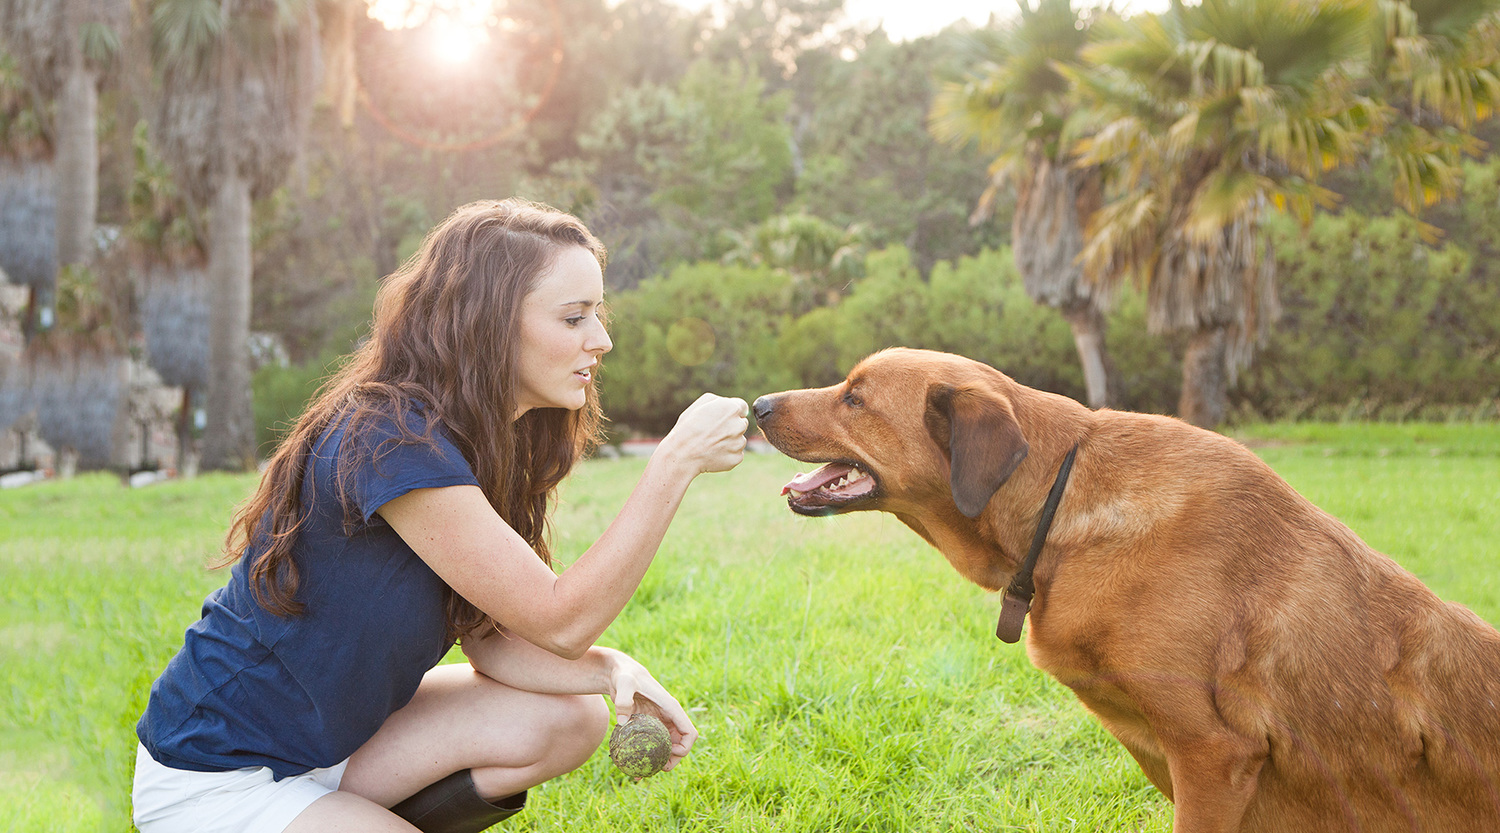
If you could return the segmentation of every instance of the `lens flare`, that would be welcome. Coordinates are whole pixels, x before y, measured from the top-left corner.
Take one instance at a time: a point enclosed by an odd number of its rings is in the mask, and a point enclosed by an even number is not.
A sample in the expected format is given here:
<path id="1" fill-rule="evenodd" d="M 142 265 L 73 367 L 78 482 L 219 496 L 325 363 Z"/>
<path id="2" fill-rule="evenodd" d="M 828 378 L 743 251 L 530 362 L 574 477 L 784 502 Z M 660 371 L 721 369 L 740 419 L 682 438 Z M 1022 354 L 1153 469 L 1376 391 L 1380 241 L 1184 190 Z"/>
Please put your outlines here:
<path id="1" fill-rule="evenodd" d="M 424 26 L 430 30 L 429 47 L 435 60 L 452 65 L 468 62 L 488 38 L 486 31 L 482 26 L 466 24 L 448 15 L 443 15 L 430 19 Z"/>

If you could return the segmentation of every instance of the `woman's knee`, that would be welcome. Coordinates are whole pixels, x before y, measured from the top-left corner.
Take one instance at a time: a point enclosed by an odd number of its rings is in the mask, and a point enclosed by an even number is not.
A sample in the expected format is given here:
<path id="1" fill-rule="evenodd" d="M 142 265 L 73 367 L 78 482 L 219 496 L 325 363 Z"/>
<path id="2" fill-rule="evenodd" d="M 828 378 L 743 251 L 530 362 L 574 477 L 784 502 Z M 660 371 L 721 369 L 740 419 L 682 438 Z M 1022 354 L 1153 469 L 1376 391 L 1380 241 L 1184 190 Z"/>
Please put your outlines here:
<path id="1" fill-rule="evenodd" d="M 598 749 L 609 727 L 609 709 L 603 697 L 596 695 L 535 695 L 543 699 L 532 712 L 533 718 L 528 724 L 531 744 L 517 750 L 524 761 L 496 767 L 474 766 L 472 775 L 480 794 L 489 797 L 507 795 L 573 771 L 583 766 Z"/>
<path id="2" fill-rule="evenodd" d="M 559 695 L 559 707 L 556 711 L 555 735 L 561 740 L 565 737 L 571 741 L 568 745 L 576 760 L 575 768 L 588 759 L 604 740 L 609 727 L 610 714 L 607 702 L 601 695 Z"/>
<path id="3" fill-rule="evenodd" d="M 609 727 L 609 711 L 607 701 L 599 695 L 532 694 L 524 710 L 525 741 L 517 744 L 518 739 L 506 726 L 515 726 L 516 715 L 507 715 L 504 721 L 497 715 L 483 723 L 490 731 L 504 733 L 505 737 L 496 737 L 494 742 L 507 744 L 524 759 L 554 773 L 569 771 L 582 765 L 602 743 Z"/>

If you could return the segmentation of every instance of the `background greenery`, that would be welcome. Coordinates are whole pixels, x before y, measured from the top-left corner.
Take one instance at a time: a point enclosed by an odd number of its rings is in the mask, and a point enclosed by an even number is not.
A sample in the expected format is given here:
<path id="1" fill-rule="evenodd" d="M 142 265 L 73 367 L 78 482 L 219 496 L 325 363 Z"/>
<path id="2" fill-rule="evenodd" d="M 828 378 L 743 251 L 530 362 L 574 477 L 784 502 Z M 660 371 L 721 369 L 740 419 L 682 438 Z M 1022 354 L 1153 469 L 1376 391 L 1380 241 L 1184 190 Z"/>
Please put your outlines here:
<path id="1" fill-rule="evenodd" d="M 1022 649 L 993 639 L 998 599 L 961 580 L 939 555 L 891 517 L 870 513 L 827 519 L 793 517 L 777 494 L 799 465 L 777 454 L 751 455 L 732 473 L 699 478 L 636 597 L 602 641 L 640 657 L 691 710 L 703 735 L 692 756 L 673 774 L 631 784 L 598 753 L 582 770 L 539 788 L 514 830 L 878 831 L 1168 831 L 1171 807 L 1066 690 L 1029 665 Z M 17 833 L 127 830 L 134 726 L 150 686 L 222 574 L 204 569 L 218 548 L 231 509 L 252 488 L 252 476 L 213 475 L 129 491 L 104 474 L 7 492 L 0 504 L 0 819 L 0 828 Z M 1492 425 L 1257 425 L 1240 435 L 1300 491 L 1423 579 L 1443 598 L 1465 604 L 1491 623 L 1500 622 L 1500 492 L 1500 432 Z M 564 562 L 591 543 L 621 505 L 644 463 L 630 458 L 586 462 L 566 484 L 553 528 Z"/>
<path id="2" fill-rule="evenodd" d="M 368 16 L 365 0 L 138 0 L 68 0 L 69 7 L 108 9 L 116 43 L 97 70 L 98 222 L 114 253 L 58 285 L 58 340 L 144 353 L 173 384 L 191 385 L 200 404 L 209 385 L 206 325 L 212 267 L 204 189 L 212 171 L 182 158 L 184 147 L 238 148 L 232 137 L 193 136 L 187 107 L 176 125 L 160 105 L 183 92 L 172 76 L 171 22 L 228 20 L 218 41 L 211 25 L 194 28 L 210 52 L 265 24 L 272 7 L 318 18 L 320 38 L 286 35 L 262 82 L 309 107 L 266 116 L 267 163 L 250 219 L 251 328 L 283 342 L 292 366 L 263 368 L 253 383 L 258 444 L 263 452 L 335 358 L 361 338 L 378 281 L 414 251 L 425 231 L 464 201 L 517 194 L 578 213 L 610 246 L 609 289 L 619 347 L 601 375 L 606 409 L 621 433 L 659 434 L 694 387 L 741 396 L 832 381 L 868 351 L 897 343 L 951 350 L 991 363 L 1025 382 L 1084 399 L 1078 358 L 1059 312 L 1032 303 L 1013 264 L 1014 184 L 992 182 L 990 164 L 1012 156 L 1035 162 L 1038 141 L 1064 162 L 1065 137 L 1088 110 L 1056 62 L 1078 69 L 1098 62 L 1082 49 L 1106 15 L 1049 0 L 1028 26 L 1006 16 L 902 42 L 844 17 L 842 0 L 730 0 L 695 14 L 664 0 L 513 0 L 469 63 L 434 61 L 430 27 L 388 29 Z M 1496 81 L 1498 0 L 1370 1 L 1361 13 L 1414 17 L 1418 30 L 1399 39 L 1427 62 L 1372 58 L 1344 97 L 1370 96 L 1399 127 L 1339 124 L 1362 137 L 1333 156 L 1346 164 L 1306 183 L 1289 175 L 1241 130 L 1245 159 L 1286 188 L 1325 186 L 1340 199 L 1303 229 L 1286 217 L 1272 218 L 1267 255 L 1275 258 L 1282 308 L 1254 362 L 1229 389 L 1231 422 L 1294 418 L 1493 419 L 1500 405 L 1500 283 L 1492 241 L 1500 238 L 1500 170 L 1492 154 Z M 0 57 L 0 185 L 60 165 L 53 53 L 67 37 L 22 14 Z M 1177 412 L 1188 334 L 1152 335 L 1145 300 L 1128 288 L 1107 316 L 1113 404 L 1141 411 Z M 1415 219 L 1392 208 L 1411 176 L 1401 152 L 1414 111 L 1442 134 L 1425 151 L 1432 204 Z M 944 91 L 972 89 L 976 129 L 939 141 L 932 138 Z M 1221 0 L 1226 16 L 1297 17 L 1286 3 Z M 7 231 L 0 252 L 53 256 L 36 233 Z M 1463 114 L 1447 113 L 1425 84 L 1440 77 L 1462 88 Z M 322 78 L 275 74 L 322 52 Z M 64 6 L 0 0 L 7 13 Z M 1291 82 L 1255 94 L 1298 97 Z M 1217 109 L 1190 97 L 1175 105 Z"/>

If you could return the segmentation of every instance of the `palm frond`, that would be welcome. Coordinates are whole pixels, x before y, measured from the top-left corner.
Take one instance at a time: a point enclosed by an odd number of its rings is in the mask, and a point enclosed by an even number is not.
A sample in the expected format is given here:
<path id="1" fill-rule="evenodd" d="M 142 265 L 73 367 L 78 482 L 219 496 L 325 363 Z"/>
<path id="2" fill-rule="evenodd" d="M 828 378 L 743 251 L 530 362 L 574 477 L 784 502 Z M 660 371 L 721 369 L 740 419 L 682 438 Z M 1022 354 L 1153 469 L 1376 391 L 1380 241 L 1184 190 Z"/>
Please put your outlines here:
<path id="1" fill-rule="evenodd" d="M 1457 193 L 1461 185 L 1460 159 L 1466 154 L 1475 154 L 1479 151 L 1478 139 L 1455 130 L 1430 131 L 1408 124 L 1388 132 L 1383 138 L 1383 146 L 1396 170 L 1396 200 L 1406 210 L 1415 213 L 1447 196 Z"/>
<path id="2" fill-rule="evenodd" d="M 1221 238 L 1226 227 L 1253 220 L 1261 214 L 1265 195 L 1276 190 L 1276 184 L 1271 179 L 1236 165 L 1221 165 L 1201 180 L 1178 225 L 1185 239 L 1195 244 L 1211 248 Z"/>
<path id="3" fill-rule="evenodd" d="M 96 65 L 109 65 L 120 52 L 121 44 L 119 32 L 108 23 L 100 21 L 88 21 L 79 25 L 79 35 L 82 52 L 88 60 Z"/>
<path id="4" fill-rule="evenodd" d="M 211 58 L 211 53 L 226 28 L 222 4 L 216 0 L 156 0 L 151 10 L 152 36 L 152 48 L 155 59 L 169 71 L 193 75 L 203 72 Z"/>
<path id="5" fill-rule="evenodd" d="M 1138 283 L 1146 284 L 1155 270 L 1160 251 L 1158 241 L 1167 206 L 1165 200 L 1154 190 L 1136 190 L 1105 205 L 1094 213 L 1088 224 L 1085 245 L 1080 255 L 1085 271 L 1107 281 L 1131 275 Z"/>

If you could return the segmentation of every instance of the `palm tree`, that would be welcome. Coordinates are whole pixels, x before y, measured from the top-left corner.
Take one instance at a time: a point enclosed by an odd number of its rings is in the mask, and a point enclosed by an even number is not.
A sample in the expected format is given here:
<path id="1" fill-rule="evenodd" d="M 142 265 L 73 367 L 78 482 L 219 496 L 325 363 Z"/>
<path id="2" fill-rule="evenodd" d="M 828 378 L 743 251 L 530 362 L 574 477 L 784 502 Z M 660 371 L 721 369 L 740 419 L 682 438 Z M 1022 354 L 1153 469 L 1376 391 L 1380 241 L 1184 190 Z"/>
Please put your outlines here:
<path id="1" fill-rule="evenodd" d="M 255 437 L 250 391 L 249 335 L 252 264 L 251 237 L 252 201 L 271 192 L 285 177 L 297 151 L 316 86 L 317 28 L 311 5 L 305 0 L 156 0 L 151 4 L 152 44 L 156 99 L 150 122 L 154 141 L 193 211 L 207 212 L 208 282 L 211 298 L 209 372 L 202 465 L 208 469 L 243 469 L 254 463 Z"/>
<path id="2" fill-rule="evenodd" d="M 51 154 L 39 111 L 42 103 L 33 101 L 12 57 L 0 50 L 0 279 L 28 288 L 26 310 L 17 318 L 23 331 L 28 331 L 34 318 L 38 286 L 55 286 L 57 256 L 55 238 L 55 192 Z"/>
<path id="3" fill-rule="evenodd" d="M 36 110 L 42 111 L 41 101 L 55 101 L 55 120 L 45 132 L 53 154 L 53 231 L 56 248 L 56 268 L 77 270 L 90 267 L 96 247 L 94 236 L 97 209 L 99 154 L 97 136 L 99 83 L 119 49 L 120 38 L 131 0 L 0 0 L 0 41 L 17 62 L 34 95 Z M 56 290 L 56 273 L 40 276 L 31 284 L 33 295 L 25 328 L 31 333 L 50 316 Z"/>
<path id="4" fill-rule="evenodd" d="M 1101 202 L 1101 176 L 1097 167 L 1079 164 L 1065 133 L 1076 106 L 1069 81 L 1058 67 L 1081 65 L 1081 53 L 1091 40 L 1093 17 L 1076 13 L 1069 0 L 1038 0 L 1035 8 L 1021 0 L 1019 18 L 1004 30 L 977 32 L 976 43 L 984 53 L 981 62 L 964 80 L 946 83 L 933 102 L 928 129 L 938 140 L 960 146 L 973 143 L 994 156 L 988 185 L 970 222 L 988 220 L 998 190 L 1014 182 L 1017 201 L 1012 223 L 1012 251 L 1027 292 L 1034 301 L 1058 309 L 1071 326 L 1084 373 L 1089 405 L 1098 408 L 1110 404 L 1104 315 L 1110 286 L 1081 263 L 1085 224 Z"/>
<path id="5" fill-rule="evenodd" d="M 1140 16 L 1120 24 L 1118 34 L 1086 51 L 1092 67 L 1074 76 L 1097 118 L 1078 147 L 1083 162 L 1105 168 L 1110 197 L 1091 222 L 1083 259 L 1103 276 L 1134 275 L 1146 290 L 1149 326 L 1155 331 L 1188 333 L 1179 415 L 1196 425 L 1215 428 L 1226 416 L 1228 388 L 1278 314 L 1275 257 L 1267 248 L 1264 221 L 1271 210 L 1286 210 L 1308 223 L 1315 208 L 1332 200 L 1317 181 L 1328 169 L 1357 155 L 1363 135 L 1378 126 L 1381 109 L 1354 89 L 1359 60 L 1367 55 L 1371 8 L 1367 0 L 1205 0 L 1198 6 L 1175 5 L 1165 14 Z"/>
<path id="6" fill-rule="evenodd" d="M 210 304 L 204 266 L 204 247 L 166 166 L 153 154 L 143 125 L 139 125 L 133 140 L 135 163 L 129 198 L 130 218 L 124 233 L 129 241 L 138 324 L 144 340 L 146 360 L 166 385 L 181 388 L 182 395 L 177 417 L 177 467 L 180 472 L 190 470 L 193 456 L 193 428 L 195 411 L 209 380 Z"/>
<path id="7" fill-rule="evenodd" d="M 842 227 L 816 216 L 805 213 L 775 215 L 743 232 L 730 231 L 723 234 L 723 241 L 728 247 L 720 259 L 724 264 L 761 265 L 785 272 L 792 277 L 795 309 L 800 312 L 822 305 L 834 306 L 851 283 L 861 275 L 866 251 L 863 228 L 858 225 Z"/>
<path id="8" fill-rule="evenodd" d="M 1370 77 L 1381 100 L 1388 104 L 1389 125 L 1379 138 L 1382 151 L 1395 162 L 1397 203 L 1412 213 L 1458 192 L 1461 156 L 1476 153 L 1482 148 L 1470 132 L 1476 124 L 1494 114 L 1500 93 L 1500 1 L 1485 0 L 1376 0 L 1378 13 Z"/>

